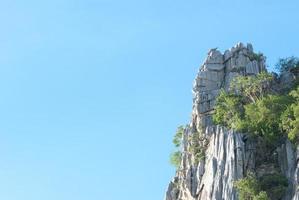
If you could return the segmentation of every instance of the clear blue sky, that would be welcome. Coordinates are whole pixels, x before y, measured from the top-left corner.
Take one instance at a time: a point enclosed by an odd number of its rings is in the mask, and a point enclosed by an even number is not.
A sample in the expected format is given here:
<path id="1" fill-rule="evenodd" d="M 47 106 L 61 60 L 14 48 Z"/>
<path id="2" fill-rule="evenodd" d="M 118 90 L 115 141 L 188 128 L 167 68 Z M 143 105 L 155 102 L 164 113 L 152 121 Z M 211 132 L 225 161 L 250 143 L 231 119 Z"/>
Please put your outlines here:
<path id="1" fill-rule="evenodd" d="M 269 64 L 273 65 L 279 57 L 299 55 L 299 28 L 298 1 L 250 0 L 246 1 L 236 0 L 147 0 L 43 0 L 0 0 L 0 93 L 0 200 L 158 200 L 163 198 L 167 184 L 175 172 L 169 164 L 168 158 L 172 148 L 171 140 L 177 126 L 188 122 L 190 118 L 192 99 L 191 91 L 193 79 L 209 48 L 218 47 L 223 51 L 240 41 L 253 43 L 255 50 L 264 52 L 268 58 Z"/>

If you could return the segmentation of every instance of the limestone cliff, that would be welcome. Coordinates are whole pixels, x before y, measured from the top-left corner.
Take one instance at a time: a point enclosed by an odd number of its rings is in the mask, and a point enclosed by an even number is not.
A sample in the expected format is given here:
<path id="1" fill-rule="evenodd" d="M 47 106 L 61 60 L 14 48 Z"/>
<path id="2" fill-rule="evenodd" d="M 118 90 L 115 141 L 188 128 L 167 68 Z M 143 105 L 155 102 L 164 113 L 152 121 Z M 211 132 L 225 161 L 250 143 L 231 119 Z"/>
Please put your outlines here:
<path id="1" fill-rule="evenodd" d="M 233 182 L 244 177 L 247 171 L 256 171 L 271 170 L 273 166 L 268 166 L 256 165 L 263 156 L 263 152 L 258 150 L 259 146 L 256 141 L 254 141 L 243 134 L 213 124 L 211 117 L 216 98 L 221 89 L 229 90 L 229 85 L 232 79 L 237 76 L 253 75 L 266 70 L 265 57 L 261 54 L 254 53 L 253 48 L 251 44 L 244 45 L 240 43 L 223 53 L 215 49 L 210 50 L 206 59 L 200 69 L 195 79 L 193 89 L 193 98 L 192 119 L 189 125 L 185 128 L 183 136 L 182 155 L 181 163 L 167 189 L 165 200 L 235 200 L 239 198 L 236 190 L 233 186 Z M 299 200 L 299 148 L 295 149 L 290 142 L 287 140 L 276 149 L 277 164 L 281 171 L 288 179 L 289 185 L 284 199 L 289 200 Z M 199 138 L 199 142 L 201 146 L 205 148 L 205 155 L 203 159 L 198 160 L 191 150 L 192 142 L 189 137 L 193 135 Z M 279 82 L 284 82 L 288 80 L 284 79 Z M 200 134 L 194 135 L 199 132 Z"/>

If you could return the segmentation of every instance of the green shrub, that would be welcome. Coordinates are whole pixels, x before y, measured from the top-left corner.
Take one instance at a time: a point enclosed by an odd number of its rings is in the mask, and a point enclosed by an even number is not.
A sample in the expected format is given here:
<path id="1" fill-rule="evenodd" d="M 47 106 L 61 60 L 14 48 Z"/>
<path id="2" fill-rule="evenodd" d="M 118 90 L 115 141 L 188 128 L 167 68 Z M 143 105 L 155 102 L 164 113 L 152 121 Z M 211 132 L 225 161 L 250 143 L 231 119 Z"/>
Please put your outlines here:
<path id="1" fill-rule="evenodd" d="M 253 103 L 245 105 L 245 114 L 243 127 L 247 131 L 256 135 L 259 135 L 265 138 L 267 142 L 269 142 L 273 144 L 278 141 L 279 138 L 282 137 L 282 131 L 280 128 L 280 120 L 279 116 L 287 109 L 288 105 L 292 100 L 287 96 L 273 95 L 269 95 Z"/>
<path id="2" fill-rule="evenodd" d="M 173 139 L 173 143 L 175 147 L 175 151 L 170 155 L 170 163 L 177 168 L 179 168 L 182 156 L 181 148 L 182 144 L 183 135 L 185 130 L 184 126 L 180 126 L 178 127 Z"/>
<path id="3" fill-rule="evenodd" d="M 282 175 L 278 173 L 271 174 L 267 174 L 258 179 L 251 173 L 249 173 L 246 177 L 235 182 L 235 187 L 236 187 L 239 194 L 239 199 L 242 200 L 278 200 L 282 199 L 285 194 L 286 190 L 288 186 L 288 182 L 286 178 Z"/>
<path id="4" fill-rule="evenodd" d="M 290 97 L 294 98 L 293 99 L 293 102 L 287 108 L 283 113 L 280 118 L 281 124 L 280 122 L 280 127 L 287 133 L 289 140 L 293 142 L 298 144 L 299 143 L 298 138 L 299 140 L 299 85 L 298 87 L 290 92 Z"/>
<path id="5" fill-rule="evenodd" d="M 253 197 L 253 200 L 270 200 L 266 192 L 265 191 L 261 191 L 259 194 Z"/>
<path id="6" fill-rule="evenodd" d="M 271 95 L 267 95 L 262 98 L 250 103 L 244 104 L 241 97 L 233 94 L 226 93 L 222 91 L 216 101 L 215 110 L 213 116 L 213 120 L 215 124 L 219 124 L 224 126 L 235 130 L 244 132 L 248 132 L 254 135 L 258 135 L 264 137 L 266 141 L 275 144 L 282 135 L 282 129 L 280 123 L 281 121 L 279 117 L 287 108 L 291 101 L 290 96 Z"/>
<path id="7" fill-rule="evenodd" d="M 250 173 L 246 177 L 235 182 L 235 187 L 236 187 L 239 194 L 239 199 L 242 200 L 253 200 L 254 198 L 255 197 L 259 195 L 260 190 L 260 186 L 257 179 L 256 179 L 254 175 Z"/>
<path id="8" fill-rule="evenodd" d="M 191 134 L 190 137 L 190 143 L 189 150 L 192 154 L 194 157 L 195 164 L 196 164 L 200 163 L 198 162 L 205 158 L 205 148 L 202 135 L 197 131 L 197 132 Z"/>
<path id="9" fill-rule="evenodd" d="M 285 95 L 271 94 L 271 90 L 269 84 L 273 78 L 269 73 L 263 72 L 256 76 L 242 77 L 238 77 L 233 80 L 231 87 L 233 90 L 237 91 L 238 95 L 231 92 L 226 92 L 222 90 L 216 100 L 215 109 L 214 113 L 212 117 L 214 123 L 239 131 L 246 133 L 250 133 L 255 136 L 261 136 L 270 144 L 275 145 L 284 136 L 283 133 L 287 133 L 289 139 L 294 143 L 298 142 L 299 136 L 299 87 L 291 91 L 289 95 Z"/>
<path id="10" fill-rule="evenodd" d="M 269 174 L 265 175 L 260 178 L 260 186 L 262 190 L 266 191 L 271 200 L 278 200 L 282 199 L 288 186 L 288 181 L 286 177 L 278 173 L 273 173 L 275 174 Z"/>
<path id="11" fill-rule="evenodd" d="M 181 161 L 182 156 L 182 152 L 180 151 L 175 151 L 177 152 L 173 152 L 170 156 L 170 163 L 177 168 L 179 168 Z"/>
<path id="12" fill-rule="evenodd" d="M 231 93 L 226 93 L 226 92 L 222 90 L 216 100 L 215 109 L 215 111 L 212 117 L 214 123 L 218 124 L 234 129 L 239 129 L 239 126 L 241 118 L 243 114 L 242 97 Z"/>
<path id="13" fill-rule="evenodd" d="M 261 72 L 255 76 L 241 76 L 234 78 L 230 86 L 233 89 L 239 92 L 241 96 L 245 97 L 247 101 L 251 102 L 255 102 L 259 99 L 261 99 L 264 95 L 269 94 L 270 90 L 270 84 L 273 79 L 273 76 L 269 73 L 265 72 Z"/>
<path id="14" fill-rule="evenodd" d="M 177 130 L 173 139 L 173 143 L 175 146 L 176 147 L 180 147 L 181 145 L 183 135 L 184 131 L 184 126 L 179 126 L 177 129 Z"/>

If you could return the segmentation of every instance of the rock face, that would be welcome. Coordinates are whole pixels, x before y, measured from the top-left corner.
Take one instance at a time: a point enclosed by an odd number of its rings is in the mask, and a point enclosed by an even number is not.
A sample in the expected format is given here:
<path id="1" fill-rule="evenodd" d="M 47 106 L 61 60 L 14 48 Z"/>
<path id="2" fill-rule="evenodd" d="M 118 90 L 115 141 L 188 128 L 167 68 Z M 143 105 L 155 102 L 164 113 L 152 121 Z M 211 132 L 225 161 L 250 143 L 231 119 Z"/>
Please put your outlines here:
<path id="1" fill-rule="evenodd" d="M 192 119 L 185 131 L 183 137 L 183 142 L 182 159 L 181 164 L 177 171 L 175 176 L 169 185 L 165 196 L 165 200 L 237 200 L 238 196 L 237 192 L 233 186 L 233 182 L 243 177 L 249 171 L 255 170 L 256 164 L 256 160 L 257 144 L 245 135 L 213 124 L 211 118 L 216 99 L 221 89 L 229 90 L 229 85 L 233 78 L 239 76 L 254 75 L 265 70 L 265 57 L 260 54 L 254 53 L 252 45 L 248 43 L 245 47 L 241 42 L 223 53 L 215 49 L 210 50 L 206 59 L 200 69 L 195 80 L 193 88 L 193 98 Z M 289 181 L 289 187 L 284 200 L 299 200 L 299 162 L 299 146 L 296 154 L 290 142 L 286 142 L 277 149 L 277 153 L 279 158 L 279 166 Z M 192 143 L 189 138 L 197 132 L 201 132 L 200 140 L 205 149 L 205 158 L 197 162 L 196 157 L 190 150 Z"/>

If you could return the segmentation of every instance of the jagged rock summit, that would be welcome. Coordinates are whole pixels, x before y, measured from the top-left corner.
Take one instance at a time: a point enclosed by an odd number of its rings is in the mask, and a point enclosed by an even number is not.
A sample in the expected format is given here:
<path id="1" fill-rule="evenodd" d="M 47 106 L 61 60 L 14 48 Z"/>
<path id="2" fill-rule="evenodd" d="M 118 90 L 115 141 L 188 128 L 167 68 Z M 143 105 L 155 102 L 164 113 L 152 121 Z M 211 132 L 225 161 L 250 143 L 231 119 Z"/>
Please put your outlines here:
<path id="1" fill-rule="evenodd" d="M 214 109 L 215 101 L 221 89 L 229 90 L 229 86 L 232 79 L 238 76 L 248 76 L 255 75 L 266 70 L 266 58 L 261 54 L 255 53 L 251 44 L 244 45 L 240 43 L 223 53 L 214 48 L 210 50 L 195 79 L 193 87 L 193 100 L 192 117 L 191 121 L 184 131 L 182 146 L 182 159 L 175 176 L 168 186 L 164 200 L 238 200 L 238 195 L 234 185 L 234 181 L 243 178 L 248 171 L 257 171 L 270 170 L 271 166 L 266 166 L 269 168 L 256 168 L 256 164 L 258 155 L 255 143 L 242 134 L 217 125 L 214 125 L 212 121 L 212 114 Z M 286 200 L 299 200 L 299 163 L 297 162 L 299 158 L 299 147 L 295 152 L 291 142 L 287 141 L 276 150 L 279 158 L 279 165 L 282 171 L 290 183 L 284 198 Z M 200 145 L 205 148 L 205 158 L 198 160 L 196 155 L 190 151 L 192 143 L 189 138 L 193 135 L 199 138 Z M 202 133 L 199 136 L 194 134 L 198 132 Z"/>

